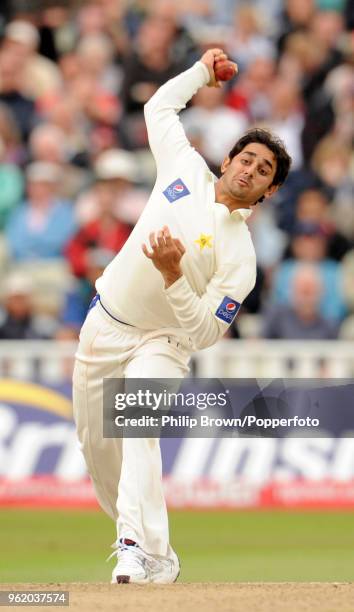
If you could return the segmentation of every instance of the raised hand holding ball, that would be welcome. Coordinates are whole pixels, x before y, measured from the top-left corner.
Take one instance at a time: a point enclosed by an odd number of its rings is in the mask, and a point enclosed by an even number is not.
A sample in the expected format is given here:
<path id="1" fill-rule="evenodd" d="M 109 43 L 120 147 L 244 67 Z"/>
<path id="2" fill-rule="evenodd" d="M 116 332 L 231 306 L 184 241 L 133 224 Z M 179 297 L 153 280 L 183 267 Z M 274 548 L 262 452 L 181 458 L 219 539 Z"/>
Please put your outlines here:
<path id="1" fill-rule="evenodd" d="M 227 59 L 223 60 L 215 61 L 214 66 L 214 72 L 216 81 L 228 81 L 234 77 L 237 73 L 237 65 L 233 62 Z"/>
<path id="2" fill-rule="evenodd" d="M 238 71 L 237 64 L 229 60 L 226 53 L 221 49 L 217 48 L 213 48 L 208 50 L 201 56 L 201 62 L 204 63 L 208 70 L 210 77 L 208 84 L 209 87 L 222 87 L 221 82 L 230 80 L 234 76 L 236 75 Z"/>

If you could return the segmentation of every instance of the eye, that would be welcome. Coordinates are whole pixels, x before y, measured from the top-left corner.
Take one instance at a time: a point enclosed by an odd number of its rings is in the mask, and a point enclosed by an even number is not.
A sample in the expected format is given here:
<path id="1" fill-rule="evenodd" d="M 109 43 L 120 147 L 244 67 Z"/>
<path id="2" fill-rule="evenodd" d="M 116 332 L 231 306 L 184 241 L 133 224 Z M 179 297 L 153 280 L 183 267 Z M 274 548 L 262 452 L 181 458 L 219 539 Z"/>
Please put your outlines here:
<path id="1" fill-rule="evenodd" d="M 244 158 L 242 160 L 241 158 L 241 163 L 246 164 L 246 166 L 249 162 L 249 160 Z"/>
<path id="2" fill-rule="evenodd" d="M 260 168 L 262 169 L 259 169 L 259 173 L 263 176 L 267 176 L 267 173 L 265 169 L 264 168 Z"/>

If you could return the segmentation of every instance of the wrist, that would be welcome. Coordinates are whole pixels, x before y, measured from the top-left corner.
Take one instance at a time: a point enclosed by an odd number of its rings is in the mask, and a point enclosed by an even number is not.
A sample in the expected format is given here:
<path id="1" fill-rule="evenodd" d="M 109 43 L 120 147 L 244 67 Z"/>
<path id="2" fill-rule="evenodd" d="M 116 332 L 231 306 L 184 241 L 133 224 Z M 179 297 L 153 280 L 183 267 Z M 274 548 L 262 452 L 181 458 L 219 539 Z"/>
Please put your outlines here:
<path id="1" fill-rule="evenodd" d="M 163 276 L 165 283 L 165 289 L 166 289 L 175 283 L 178 279 L 182 277 L 182 273 L 181 269 L 172 271 L 165 272 L 164 271 Z"/>
<path id="2" fill-rule="evenodd" d="M 204 61 L 200 60 L 199 59 L 199 63 L 202 65 L 204 74 L 205 76 L 205 84 L 208 85 L 213 78 L 214 77 L 214 73 L 212 67 L 207 65 Z"/>

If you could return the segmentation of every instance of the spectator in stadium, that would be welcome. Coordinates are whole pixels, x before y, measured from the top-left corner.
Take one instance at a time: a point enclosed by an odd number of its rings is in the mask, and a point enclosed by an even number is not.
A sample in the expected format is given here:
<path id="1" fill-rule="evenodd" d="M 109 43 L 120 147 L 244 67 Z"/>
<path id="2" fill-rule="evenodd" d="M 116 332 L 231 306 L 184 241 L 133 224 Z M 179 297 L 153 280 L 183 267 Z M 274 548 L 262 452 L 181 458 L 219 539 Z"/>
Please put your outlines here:
<path id="1" fill-rule="evenodd" d="M 94 3 L 95 2 L 83 3 L 79 9 L 75 21 L 75 36 L 77 41 L 86 36 L 107 35 L 114 45 L 115 56 L 120 60 L 127 52 L 130 47 L 132 37 L 134 33 L 129 26 L 127 15 L 129 11 L 129 4 L 124 1 L 117 2 L 117 0 L 104 0 L 104 2 Z"/>
<path id="2" fill-rule="evenodd" d="M 342 15 L 336 11 L 315 11 L 311 21 L 308 35 L 312 46 L 320 52 L 320 61 L 306 76 L 303 83 L 303 93 L 306 104 L 306 113 L 303 137 L 304 156 L 306 160 L 310 160 L 318 141 L 330 132 L 335 122 L 335 111 L 331 94 L 325 90 L 325 82 L 327 75 L 343 61 L 343 55 L 337 46 L 343 31 L 344 24 Z"/>
<path id="3" fill-rule="evenodd" d="M 135 156 L 133 153 L 119 149 L 109 149 L 99 155 L 94 164 L 94 171 L 96 182 L 93 187 L 79 197 L 76 203 L 76 214 L 80 227 L 99 219 L 102 212 L 102 205 L 100 201 L 100 196 L 104 195 L 104 199 L 108 202 L 108 207 L 120 222 L 130 226 L 134 225 L 146 203 L 149 195 L 145 190 L 135 187 L 133 183 L 137 180 L 138 168 Z M 101 245 L 112 249 L 110 245 Z"/>
<path id="4" fill-rule="evenodd" d="M 314 37 L 316 44 L 322 47 L 326 52 L 326 64 L 322 67 L 324 71 L 328 73 L 331 68 L 341 63 L 343 58 L 342 52 L 339 48 L 341 37 L 344 31 L 344 21 L 343 16 L 340 11 L 329 8 L 315 11 L 310 21 L 309 30 Z"/>
<path id="5" fill-rule="evenodd" d="M 103 3 L 93 2 L 87 2 L 80 6 L 76 16 L 75 25 L 78 37 L 80 38 L 86 35 L 94 35 L 103 33 L 105 30 L 105 21 L 103 9 Z"/>
<path id="6" fill-rule="evenodd" d="M 87 126 L 85 127 L 91 130 L 100 125 L 106 125 L 116 128 L 120 119 L 121 111 L 121 106 L 120 101 L 116 95 L 112 94 L 109 90 L 102 87 L 93 73 L 89 70 L 87 66 L 82 66 L 79 74 L 68 83 L 68 89 L 65 95 L 68 95 L 77 109 L 85 115 Z"/>
<path id="7" fill-rule="evenodd" d="M 320 305 L 323 289 L 321 279 L 318 268 L 310 264 L 300 263 L 294 272 L 291 282 L 289 304 L 272 304 L 264 314 L 262 336 L 269 339 L 303 340 L 321 340 L 336 339 L 338 332 L 337 324 L 324 318 L 320 313 Z"/>
<path id="8" fill-rule="evenodd" d="M 60 165 L 63 163 L 66 157 L 66 141 L 65 134 L 57 126 L 47 123 L 41 123 L 32 130 L 29 142 L 30 157 L 36 161 L 43 161 Z"/>
<path id="9" fill-rule="evenodd" d="M 120 102 L 116 94 L 112 90 L 119 81 L 117 72 L 110 61 L 112 49 L 110 42 L 104 35 L 91 36 L 80 40 L 78 44 L 78 50 L 65 53 L 59 60 L 59 65 L 61 73 L 61 87 L 42 95 L 37 105 L 41 113 L 48 119 L 53 121 L 53 107 L 58 115 L 58 105 L 60 118 L 65 121 L 66 129 L 69 123 L 66 108 L 70 108 L 71 120 L 76 126 L 76 131 L 81 130 L 81 138 L 86 137 L 88 142 L 89 131 L 98 124 L 102 124 L 112 126 L 116 129 L 120 114 Z"/>
<path id="10" fill-rule="evenodd" d="M 281 260 L 288 241 L 286 233 L 279 229 L 276 223 L 275 212 L 274 207 L 256 207 L 251 216 L 248 223 L 249 228 L 256 251 L 257 255 L 257 263 L 266 275 L 266 284 L 268 284 L 272 273 Z"/>
<path id="11" fill-rule="evenodd" d="M 326 190 L 331 196 L 336 197 L 338 193 L 343 187 L 351 183 L 350 173 L 351 155 L 350 147 L 336 134 L 332 133 L 318 142 L 312 157 L 312 167 L 323 183 Z"/>
<path id="12" fill-rule="evenodd" d="M 33 299 L 34 288 L 28 276 L 21 275 L 17 273 L 12 273 L 7 277 L 3 283 L 2 292 L 2 306 L 0 312 L 0 340 L 7 340 L 44 339 L 49 336 L 43 331 L 45 329 L 42 318 L 35 314 Z"/>
<path id="13" fill-rule="evenodd" d="M 328 74 L 324 83 L 324 89 L 326 94 L 330 96 L 335 114 L 334 136 L 342 140 L 346 147 L 350 147 L 353 133 L 353 123 L 352 119 L 353 105 L 353 73 L 352 60 L 354 52 L 354 39 L 349 32 L 341 36 L 340 45 L 340 50 L 343 55 L 343 62 L 333 68 Z"/>
<path id="14" fill-rule="evenodd" d="M 208 89 L 202 87 L 193 98 L 192 106 L 185 110 L 181 116 L 181 120 L 188 137 L 197 136 L 199 143 L 199 151 L 209 164 L 214 173 L 218 173 L 221 164 L 225 156 L 225 152 L 231 149 L 235 141 L 241 136 L 248 126 L 248 121 L 245 114 L 229 107 L 225 106 L 225 89 L 221 88 Z"/>
<path id="15" fill-rule="evenodd" d="M 37 116 L 34 101 L 27 95 L 23 93 L 23 65 L 22 58 L 19 59 L 10 49 L 1 47 L 0 50 L 0 103 L 4 104 L 11 112 L 14 118 L 22 140 L 26 143 L 31 130 L 34 126 Z"/>
<path id="16" fill-rule="evenodd" d="M 97 219 L 89 222 L 81 228 L 78 232 L 69 242 L 66 248 L 66 254 L 71 267 L 72 272 L 79 277 L 85 276 L 87 269 L 87 259 L 92 247 L 110 250 L 116 254 L 120 251 L 131 231 L 131 227 L 118 219 L 114 211 L 116 202 L 114 188 L 109 182 L 102 182 L 96 184 L 95 188 L 97 201 L 101 207 L 100 213 Z"/>
<path id="17" fill-rule="evenodd" d="M 348 239 L 353 246 L 354 242 L 354 228 L 353 195 L 352 171 L 351 167 L 352 161 L 352 155 L 350 146 L 337 134 L 330 134 L 319 142 L 314 151 L 312 158 L 312 168 L 321 181 L 324 189 L 331 201 L 331 205 L 332 217 L 335 221 L 338 231 Z"/>
<path id="18" fill-rule="evenodd" d="M 339 321 L 345 316 L 346 310 L 342 293 L 340 265 L 327 257 L 328 239 L 322 227 L 318 224 L 306 223 L 297 223 L 294 228 L 290 244 L 291 256 L 280 264 L 275 273 L 273 278 L 272 297 L 275 304 L 289 304 L 291 300 L 291 288 L 294 276 L 299 265 L 304 262 L 311 263 L 316 267 L 323 286 L 322 298 L 320 304 L 320 312 L 323 317 L 330 320 Z"/>
<path id="19" fill-rule="evenodd" d="M 108 36 L 103 34 L 93 34 L 82 37 L 79 41 L 76 50 L 79 62 L 93 77 L 100 88 L 114 95 L 119 90 L 122 76 L 121 71 L 113 64 L 114 54 L 114 47 L 112 42 Z"/>
<path id="20" fill-rule="evenodd" d="M 274 60 L 268 57 L 258 57 L 248 64 L 248 66 L 244 73 L 236 80 L 235 84 L 227 98 L 227 104 L 233 108 L 245 112 L 251 122 L 266 121 L 271 115 L 271 103 L 270 96 L 276 68 Z"/>
<path id="21" fill-rule="evenodd" d="M 70 149 L 67 145 L 66 135 L 63 130 L 54 124 L 48 123 L 41 123 L 32 130 L 29 141 L 29 152 L 32 160 L 57 164 L 61 169 L 62 174 L 66 179 L 60 183 L 60 193 L 63 198 L 74 199 L 89 181 L 89 173 L 83 169 L 71 163 L 70 158 Z"/>
<path id="22" fill-rule="evenodd" d="M 327 237 L 328 241 L 327 253 L 329 258 L 339 262 L 350 248 L 350 241 L 342 234 L 338 231 L 335 222 L 335 218 L 330 207 L 328 199 L 323 191 L 314 188 L 303 191 L 298 199 L 296 206 L 296 217 L 295 222 L 310 224 L 316 224 L 320 226 Z"/>
<path id="23" fill-rule="evenodd" d="M 173 23 L 175 32 L 171 51 L 171 55 L 176 62 L 181 62 L 187 66 L 191 66 L 199 57 L 200 49 L 195 37 L 195 31 L 186 25 L 186 20 L 195 6 L 199 3 L 199 7 L 204 0 L 180 0 L 180 2 L 175 2 L 175 0 L 152 0 L 149 6 L 149 15 L 159 20 L 163 27 L 163 23 Z"/>
<path id="24" fill-rule="evenodd" d="M 335 117 L 330 94 L 324 89 L 324 82 L 328 73 L 336 64 L 328 61 L 328 49 L 316 39 L 314 32 L 305 30 L 290 34 L 287 39 L 284 51 L 279 63 L 279 70 L 282 75 L 300 85 L 304 101 L 305 121 L 302 137 L 303 154 L 306 162 L 310 160 L 314 149 L 319 140 L 331 130 L 335 121 Z"/>
<path id="25" fill-rule="evenodd" d="M 147 137 L 143 113 L 143 106 L 162 84 L 186 68 L 185 61 L 176 60 L 172 53 L 176 35 L 176 22 L 172 19 L 155 16 L 148 16 L 141 24 L 136 37 L 134 48 L 126 57 L 123 65 L 124 73 L 121 94 L 124 113 L 124 118 L 120 124 L 122 141 L 125 146 L 132 149 L 143 147 L 147 147 Z"/>
<path id="26" fill-rule="evenodd" d="M 67 201 L 62 200 L 58 195 L 60 182 L 62 178 L 59 165 L 47 162 L 34 162 L 28 166 L 26 171 L 27 185 L 27 199 L 12 212 L 5 229 L 10 256 L 15 260 L 20 261 L 37 259 L 42 260 L 62 257 L 65 245 L 75 231 L 76 225 L 72 205 Z"/>
<path id="27" fill-rule="evenodd" d="M 301 32 L 307 29 L 310 21 L 316 10 L 315 0 L 285 0 L 283 9 L 278 22 L 278 38 L 277 45 L 280 53 L 283 51 L 289 36 L 295 32 Z"/>
<path id="28" fill-rule="evenodd" d="M 290 80 L 279 76 L 273 80 L 269 96 L 271 104 L 270 115 L 266 122 L 267 128 L 277 133 L 284 142 L 293 160 L 292 169 L 293 172 L 301 168 L 303 164 L 302 143 L 301 138 L 304 124 L 303 107 L 303 101 L 298 86 Z"/>
<path id="29" fill-rule="evenodd" d="M 60 73 L 56 64 L 47 58 L 37 52 L 39 44 L 39 34 L 37 28 L 30 22 L 18 19 L 11 22 L 6 26 L 4 40 L 2 44 L 3 49 L 15 56 L 22 68 L 22 76 L 21 89 L 23 94 L 35 99 L 48 92 L 54 91 L 60 88 L 61 84 L 61 78 Z"/>
<path id="30" fill-rule="evenodd" d="M 266 20 L 256 6 L 244 3 L 238 4 L 237 2 L 233 18 L 233 27 L 227 43 L 228 55 L 236 60 L 241 74 L 248 66 L 252 62 L 259 57 L 275 59 L 275 48 L 269 37 L 267 37 L 265 32 Z"/>
<path id="31" fill-rule="evenodd" d="M 131 226 L 120 219 L 120 207 L 125 195 L 131 196 L 128 178 L 132 178 L 135 166 L 129 154 L 123 151 L 111 151 L 104 152 L 97 160 L 95 166 L 97 179 L 93 189 L 91 202 L 96 208 L 95 218 L 81 226 L 78 232 L 69 242 L 66 248 L 66 254 L 74 274 L 81 278 L 87 276 L 87 268 L 92 248 L 104 249 L 114 253 L 118 253 L 127 239 L 131 231 Z M 80 203 L 85 207 L 85 199 Z"/>
<path id="32" fill-rule="evenodd" d="M 5 161 L 6 149 L 5 145 L 0 135 L 0 216 L 0 231 L 2 231 L 5 225 L 11 210 L 20 202 L 23 192 L 23 179 L 21 170 L 14 164 Z"/>
<path id="33" fill-rule="evenodd" d="M 46 99 L 42 98 L 39 107 L 40 114 L 43 120 L 48 122 L 61 130 L 65 136 L 65 144 L 70 160 L 79 167 L 88 167 L 90 163 L 90 131 L 88 128 L 88 122 L 83 110 L 78 105 L 72 96 L 71 98 L 66 90 L 64 96 L 64 93 L 54 96 L 50 96 Z"/>
<path id="34" fill-rule="evenodd" d="M 20 165 L 27 159 L 27 155 L 24 143 L 21 138 L 21 134 L 15 117 L 9 106 L 5 102 L 0 102 L 0 136 L 3 148 L 2 157 L 2 161 L 5 163 Z M 0 66 L 1 64 L 1 51 L 0 53 Z M 1 81 L 0 83 L 0 91 L 1 89 Z"/>
<path id="35" fill-rule="evenodd" d="M 57 333 L 57 338 L 77 339 L 79 334 L 80 329 L 85 319 L 89 305 L 96 292 L 95 285 L 96 280 L 100 277 L 103 271 L 117 253 L 106 249 L 96 248 L 91 248 L 86 252 L 84 272 L 81 277 L 73 280 L 71 288 L 65 293 L 63 306 L 59 317 L 60 323 L 60 327 Z"/>
<path id="36" fill-rule="evenodd" d="M 133 52 L 127 56 L 124 66 L 125 74 L 122 91 L 122 98 L 124 109 L 127 114 L 142 111 L 145 103 L 156 91 L 160 85 L 177 73 L 178 69 L 171 54 L 176 31 L 176 25 L 173 20 L 163 20 L 149 15 L 142 23 L 138 32 Z"/>

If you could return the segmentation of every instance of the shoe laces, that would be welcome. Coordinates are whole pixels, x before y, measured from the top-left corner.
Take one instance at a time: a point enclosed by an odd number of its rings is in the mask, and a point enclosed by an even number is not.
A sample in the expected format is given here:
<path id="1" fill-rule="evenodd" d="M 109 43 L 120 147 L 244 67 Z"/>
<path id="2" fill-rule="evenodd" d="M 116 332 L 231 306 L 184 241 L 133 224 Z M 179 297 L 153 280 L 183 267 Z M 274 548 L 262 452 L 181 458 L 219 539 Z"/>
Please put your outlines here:
<path id="1" fill-rule="evenodd" d="M 118 560 L 123 562 L 129 568 L 135 568 L 137 563 L 146 567 L 149 571 L 154 572 L 161 570 L 161 563 L 167 563 L 170 561 L 166 559 L 158 559 L 147 553 L 135 542 L 127 544 L 125 538 L 121 538 L 112 544 L 113 551 L 106 560 L 107 562 L 116 555 Z"/>

